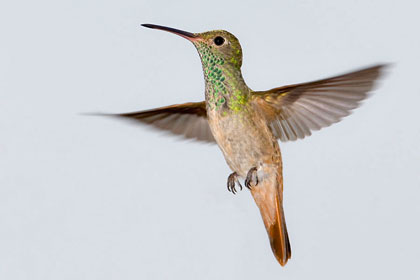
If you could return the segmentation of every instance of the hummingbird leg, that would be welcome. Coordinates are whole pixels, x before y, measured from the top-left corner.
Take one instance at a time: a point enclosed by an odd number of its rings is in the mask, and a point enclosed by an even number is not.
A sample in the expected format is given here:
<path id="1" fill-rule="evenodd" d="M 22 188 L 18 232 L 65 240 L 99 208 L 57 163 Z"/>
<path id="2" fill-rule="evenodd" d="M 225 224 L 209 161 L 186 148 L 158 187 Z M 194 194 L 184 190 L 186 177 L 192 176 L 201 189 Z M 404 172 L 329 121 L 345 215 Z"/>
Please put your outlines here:
<path id="1" fill-rule="evenodd" d="M 259 182 L 257 174 L 257 167 L 254 167 L 249 170 L 245 180 L 245 186 L 249 189 L 251 189 L 251 187 L 256 186 L 258 183 Z"/>
<path id="2" fill-rule="evenodd" d="M 238 184 L 240 188 L 240 190 L 242 190 L 242 186 L 239 181 L 238 179 L 238 175 L 235 171 L 234 173 L 230 174 L 228 178 L 227 185 L 227 189 L 234 194 L 236 194 L 237 191 L 236 190 L 235 185 Z"/>

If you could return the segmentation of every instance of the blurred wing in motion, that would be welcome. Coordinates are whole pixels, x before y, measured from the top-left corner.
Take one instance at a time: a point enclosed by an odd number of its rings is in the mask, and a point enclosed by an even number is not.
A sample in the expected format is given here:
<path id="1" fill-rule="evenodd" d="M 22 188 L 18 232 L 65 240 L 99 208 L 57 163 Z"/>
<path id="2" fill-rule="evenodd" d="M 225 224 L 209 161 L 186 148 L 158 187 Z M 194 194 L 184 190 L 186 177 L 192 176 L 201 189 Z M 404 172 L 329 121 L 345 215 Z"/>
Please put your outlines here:
<path id="1" fill-rule="evenodd" d="M 179 104 L 143 111 L 119 114 L 101 114 L 107 116 L 113 116 L 127 119 L 150 125 L 158 129 L 168 131 L 174 134 L 183 136 L 185 138 L 211 143 L 215 143 L 214 139 L 207 120 L 207 116 L 205 102 L 191 102 L 189 103 Z"/>
<path id="2" fill-rule="evenodd" d="M 344 117 L 350 114 L 352 109 L 357 108 L 362 100 L 366 98 L 369 91 L 373 89 L 375 82 L 378 78 L 386 65 L 378 65 L 357 71 L 330 78 L 307 83 L 298 84 L 276 88 L 267 91 L 253 92 L 252 101 L 256 108 L 259 109 L 266 119 L 276 137 L 283 141 L 293 141 L 311 135 L 311 131 L 319 130 L 332 124 L 338 122 Z"/>

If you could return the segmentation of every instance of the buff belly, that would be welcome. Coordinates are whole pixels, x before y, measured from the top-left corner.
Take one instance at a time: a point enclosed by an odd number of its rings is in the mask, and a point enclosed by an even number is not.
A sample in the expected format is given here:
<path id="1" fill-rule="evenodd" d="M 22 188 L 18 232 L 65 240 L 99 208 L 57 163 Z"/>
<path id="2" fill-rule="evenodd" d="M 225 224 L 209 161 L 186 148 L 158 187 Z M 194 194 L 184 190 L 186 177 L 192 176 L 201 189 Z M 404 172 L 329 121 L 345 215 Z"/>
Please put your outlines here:
<path id="1" fill-rule="evenodd" d="M 217 114 L 209 114 L 209 123 L 214 137 L 223 153 L 227 163 L 232 170 L 242 177 L 245 177 L 250 169 L 254 167 L 260 168 L 269 165 L 281 165 L 281 157 L 279 147 L 277 141 L 270 130 L 262 119 L 257 115 L 236 115 L 220 116 Z"/>

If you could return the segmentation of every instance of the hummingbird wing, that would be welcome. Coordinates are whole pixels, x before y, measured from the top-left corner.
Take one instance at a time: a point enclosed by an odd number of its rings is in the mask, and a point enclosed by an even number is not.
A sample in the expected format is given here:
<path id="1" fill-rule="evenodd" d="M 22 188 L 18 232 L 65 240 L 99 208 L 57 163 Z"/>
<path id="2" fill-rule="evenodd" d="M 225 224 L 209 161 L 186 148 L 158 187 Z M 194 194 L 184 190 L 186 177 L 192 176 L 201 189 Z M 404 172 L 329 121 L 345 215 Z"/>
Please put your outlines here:
<path id="1" fill-rule="evenodd" d="M 124 118 L 153 126 L 158 129 L 165 130 L 177 135 L 180 135 L 188 139 L 192 139 L 205 142 L 215 143 L 215 140 L 210 129 L 207 119 L 206 106 L 204 101 L 202 102 L 194 102 L 179 104 L 148 110 L 121 114 L 107 114 L 108 116 L 112 116 Z"/>
<path id="2" fill-rule="evenodd" d="M 361 101 L 368 96 L 368 92 L 373 89 L 375 82 L 378 78 L 386 65 L 378 65 L 357 71 L 330 78 L 307 83 L 298 84 L 275 88 L 267 91 L 254 92 L 252 98 L 252 102 L 262 113 L 271 127 L 274 135 L 282 141 L 292 141 L 306 137 L 311 135 L 311 131 L 315 131 L 340 121 L 344 117 L 350 114 L 352 110 L 358 107 Z"/>

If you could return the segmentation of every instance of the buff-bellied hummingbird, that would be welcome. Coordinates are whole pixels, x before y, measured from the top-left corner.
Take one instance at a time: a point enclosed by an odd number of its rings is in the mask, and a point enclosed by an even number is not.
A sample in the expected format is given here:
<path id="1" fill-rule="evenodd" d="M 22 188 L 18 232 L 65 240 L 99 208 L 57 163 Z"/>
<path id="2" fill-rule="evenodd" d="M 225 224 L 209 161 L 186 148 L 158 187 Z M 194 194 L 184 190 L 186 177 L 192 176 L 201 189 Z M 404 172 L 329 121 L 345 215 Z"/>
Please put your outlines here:
<path id="1" fill-rule="evenodd" d="M 143 111 L 113 115 L 144 123 L 186 138 L 218 144 L 233 173 L 228 176 L 227 189 L 235 195 L 237 186 L 242 190 L 240 179 L 245 179 L 244 185 L 249 189 L 259 209 L 268 234 L 272 250 L 278 262 L 284 266 L 291 257 L 291 249 L 283 209 L 283 188 L 282 159 L 278 141 L 292 141 L 309 136 L 312 132 L 337 122 L 349 114 L 365 99 L 386 65 L 378 65 L 330 78 L 310 82 L 279 87 L 264 91 L 255 91 L 249 88 L 243 79 L 241 71 L 242 59 L 242 50 L 238 39 L 228 31 L 218 30 L 200 33 L 192 33 L 172 28 L 150 24 L 143 24 L 144 27 L 167 31 L 178 35 L 190 41 L 198 51 L 202 64 L 205 82 L 205 101 L 179 104 Z"/>

